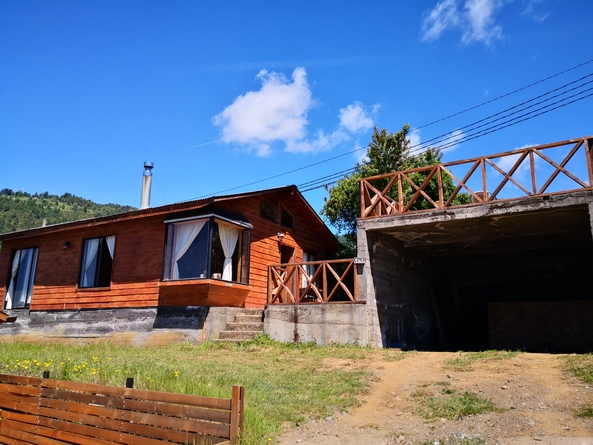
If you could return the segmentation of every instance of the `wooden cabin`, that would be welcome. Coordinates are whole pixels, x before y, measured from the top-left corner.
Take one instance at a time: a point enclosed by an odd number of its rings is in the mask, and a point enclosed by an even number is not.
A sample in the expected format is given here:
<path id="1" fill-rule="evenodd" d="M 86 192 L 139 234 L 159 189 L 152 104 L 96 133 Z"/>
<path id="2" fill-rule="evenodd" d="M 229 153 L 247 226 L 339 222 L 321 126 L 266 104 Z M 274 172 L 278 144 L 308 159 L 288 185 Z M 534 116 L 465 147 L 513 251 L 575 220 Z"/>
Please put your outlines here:
<path id="1" fill-rule="evenodd" d="M 281 188 L 204 199 L 151 208 L 104 217 L 54 225 L 0 235 L 0 277 L 5 311 L 25 310 L 38 311 L 195 306 L 264 307 L 267 301 L 267 264 L 329 259 L 338 249 L 337 240 L 294 185 Z"/>

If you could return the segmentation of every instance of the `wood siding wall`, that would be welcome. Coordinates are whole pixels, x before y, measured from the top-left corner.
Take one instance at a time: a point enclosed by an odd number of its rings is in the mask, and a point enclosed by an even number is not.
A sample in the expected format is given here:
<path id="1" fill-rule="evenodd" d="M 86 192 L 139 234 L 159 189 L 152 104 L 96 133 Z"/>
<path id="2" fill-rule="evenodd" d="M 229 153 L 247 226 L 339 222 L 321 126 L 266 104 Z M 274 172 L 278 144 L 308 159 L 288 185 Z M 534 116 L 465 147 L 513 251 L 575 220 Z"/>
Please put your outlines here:
<path id="1" fill-rule="evenodd" d="M 0 257 L 0 289 L 4 298 L 11 265 L 12 253 L 16 248 L 39 247 L 39 253 L 36 276 L 30 310 L 90 309 L 99 308 L 149 307 L 167 304 L 159 295 L 163 264 L 165 236 L 165 219 L 173 217 L 173 213 L 168 215 L 148 216 L 94 225 L 87 223 L 81 226 L 29 237 L 3 241 Z M 279 230 L 287 234 L 282 244 L 295 248 L 295 261 L 302 261 L 303 251 L 316 254 L 320 260 L 326 258 L 326 244 L 331 244 L 329 250 L 336 250 L 335 241 L 331 241 L 326 228 L 321 225 L 309 208 L 300 198 L 289 193 L 277 193 L 216 202 L 215 207 L 244 215 L 254 226 L 251 236 L 249 284 L 252 288 L 245 300 L 245 307 L 264 307 L 267 299 L 267 265 L 280 262 L 280 247 L 277 236 Z M 78 289 L 83 239 L 114 235 L 116 239 L 111 287 L 107 288 Z M 279 214 L 282 205 L 293 215 L 294 228 L 288 228 L 260 217 L 260 204 L 263 200 L 277 202 Z M 61 247 L 66 240 L 70 242 L 69 248 L 65 250 Z"/>

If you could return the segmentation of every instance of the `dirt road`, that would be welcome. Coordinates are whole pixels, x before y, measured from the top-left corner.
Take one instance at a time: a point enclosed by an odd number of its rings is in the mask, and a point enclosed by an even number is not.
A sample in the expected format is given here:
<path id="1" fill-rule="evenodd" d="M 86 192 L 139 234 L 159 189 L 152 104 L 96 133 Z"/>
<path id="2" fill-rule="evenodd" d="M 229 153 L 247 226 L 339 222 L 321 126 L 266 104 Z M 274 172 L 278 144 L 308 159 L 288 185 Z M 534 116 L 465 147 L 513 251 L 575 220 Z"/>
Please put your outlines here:
<path id="1" fill-rule="evenodd" d="M 377 377 L 361 406 L 348 413 L 337 413 L 325 419 L 306 422 L 300 425 L 291 425 L 279 439 L 280 445 L 304 444 L 344 445 L 365 444 L 429 444 L 452 445 L 462 444 L 533 445 L 593 445 L 593 419 L 576 417 L 574 411 L 584 404 L 593 404 L 593 389 L 572 377 L 564 370 L 561 355 L 519 353 L 508 359 L 478 361 L 459 370 L 449 364 L 460 354 L 448 353 L 417 352 L 405 355 L 403 360 L 367 364 Z M 456 420 L 441 418 L 427 420 L 420 415 L 419 393 L 437 388 L 459 392 L 468 391 L 493 402 L 501 411 L 472 415 Z M 350 366 L 349 363 L 329 363 L 328 366 Z"/>

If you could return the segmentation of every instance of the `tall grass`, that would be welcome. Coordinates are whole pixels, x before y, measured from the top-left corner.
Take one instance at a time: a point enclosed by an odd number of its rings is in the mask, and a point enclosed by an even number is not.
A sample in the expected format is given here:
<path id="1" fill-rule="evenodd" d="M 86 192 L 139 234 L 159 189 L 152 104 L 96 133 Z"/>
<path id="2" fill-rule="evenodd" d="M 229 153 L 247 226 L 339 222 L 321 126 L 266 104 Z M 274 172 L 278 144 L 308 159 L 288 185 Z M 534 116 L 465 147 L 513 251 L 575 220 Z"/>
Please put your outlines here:
<path id="1" fill-rule="evenodd" d="M 133 347 L 102 343 L 79 346 L 57 344 L 39 345 L 16 343 L 0 344 L 0 373 L 40 376 L 45 371 L 50 371 L 51 378 L 123 386 L 127 377 L 134 377 L 134 387 L 145 389 L 230 398 L 232 384 L 244 385 L 246 389 L 245 432 L 240 443 L 246 445 L 268 443 L 278 435 L 283 424 L 327 416 L 337 410 L 346 410 L 358 404 L 357 396 L 365 392 L 374 376 L 365 368 L 369 360 L 390 360 L 399 359 L 404 356 L 394 351 L 380 351 L 353 346 L 318 347 L 313 344 L 281 344 L 262 336 L 255 341 L 238 344 L 208 342 L 198 346 L 182 343 L 151 347 Z M 340 365 L 331 364 L 335 358 L 339 359 Z"/>
<path id="2" fill-rule="evenodd" d="M 573 375 L 587 385 L 593 385 L 593 354 L 589 353 L 590 354 L 570 355 L 565 357 L 565 365 L 567 370 Z M 581 406 L 575 410 L 575 413 L 578 417 L 593 418 L 593 404 L 587 404 Z"/>

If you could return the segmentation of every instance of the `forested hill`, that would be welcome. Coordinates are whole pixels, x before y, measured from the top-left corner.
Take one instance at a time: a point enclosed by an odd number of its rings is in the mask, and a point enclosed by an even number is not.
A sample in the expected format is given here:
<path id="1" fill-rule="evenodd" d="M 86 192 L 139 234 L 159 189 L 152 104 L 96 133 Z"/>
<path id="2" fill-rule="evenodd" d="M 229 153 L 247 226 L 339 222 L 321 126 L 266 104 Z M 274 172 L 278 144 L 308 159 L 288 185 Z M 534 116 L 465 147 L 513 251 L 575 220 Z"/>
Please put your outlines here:
<path id="1" fill-rule="evenodd" d="M 31 194 L 25 192 L 2 189 L 0 193 L 0 233 L 4 233 L 38 227 L 42 226 L 45 219 L 47 225 L 97 217 L 137 210 L 133 207 L 114 204 L 100 204 L 66 193 L 60 196 L 51 195 L 47 192 Z"/>

